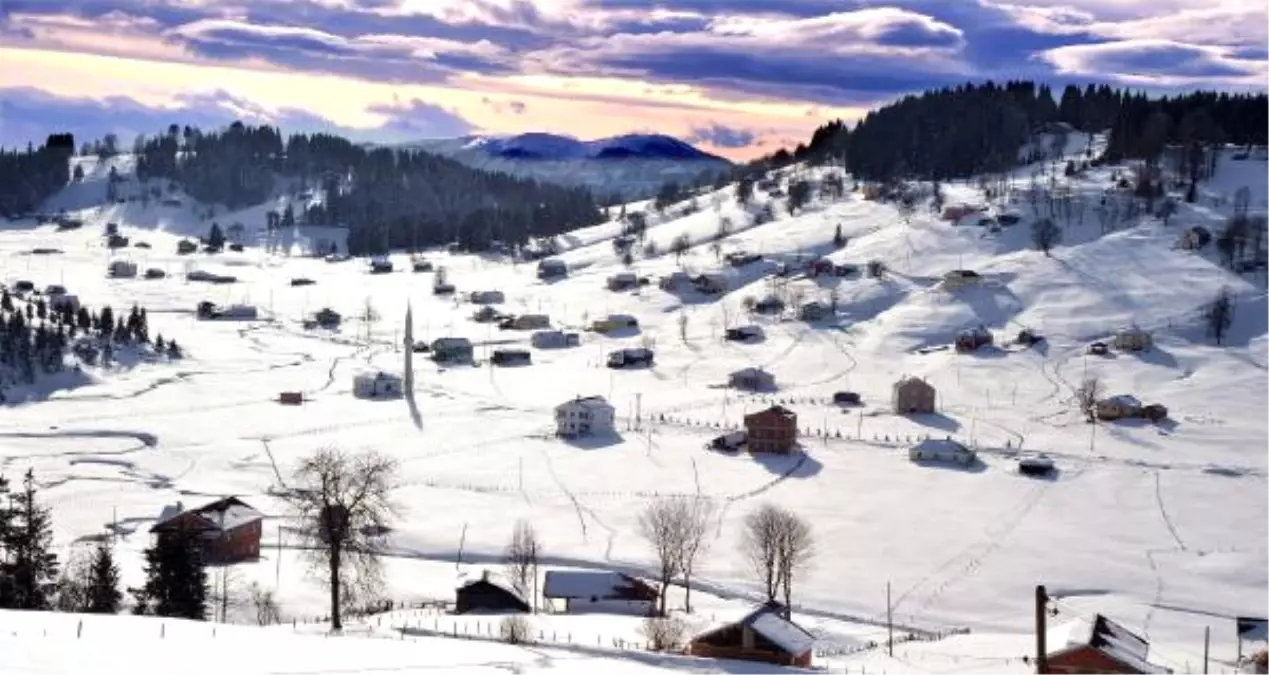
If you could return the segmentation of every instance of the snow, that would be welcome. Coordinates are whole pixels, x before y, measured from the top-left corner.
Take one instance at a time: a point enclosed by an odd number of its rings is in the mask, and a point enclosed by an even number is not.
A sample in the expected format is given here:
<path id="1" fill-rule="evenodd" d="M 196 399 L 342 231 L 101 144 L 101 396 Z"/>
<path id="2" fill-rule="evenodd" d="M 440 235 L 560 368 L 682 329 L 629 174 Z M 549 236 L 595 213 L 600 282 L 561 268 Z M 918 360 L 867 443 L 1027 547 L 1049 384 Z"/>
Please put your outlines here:
<path id="1" fill-rule="evenodd" d="M 569 277 L 543 283 L 534 265 L 437 251 L 427 253 L 462 288 L 504 288 L 507 311 L 547 313 L 561 330 L 577 332 L 608 314 L 637 317 L 640 330 L 585 334 L 577 349 L 536 351 L 532 367 L 499 369 L 416 360 L 414 396 L 387 402 L 353 398 L 352 375 L 363 370 L 401 371 L 405 307 L 412 302 L 416 339 L 464 338 L 481 351 L 530 345 L 531 335 L 471 322 L 468 303 L 431 295 L 429 280 L 407 271 L 371 276 L 364 265 L 308 257 L 318 240 L 343 240 L 333 228 L 264 233 L 264 212 L 293 198 L 215 216 L 219 223 L 243 222 L 245 251 L 177 256 L 176 241 L 206 233 L 193 201 L 176 192 L 184 206 L 102 204 L 106 165 L 130 173 L 126 155 L 106 162 L 84 159 L 87 176 L 44 206 L 85 220 L 83 229 L 62 232 L 29 219 L 0 224 L 1 280 L 65 284 L 88 308 L 146 306 L 152 333 L 178 340 L 187 357 L 63 373 L 27 388 L 6 382 L 0 416 L 0 467 L 10 477 L 33 467 L 53 512 L 55 542 L 63 554 L 114 531 L 124 585 L 138 585 L 150 526 L 165 504 L 237 495 L 265 514 L 262 560 L 232 567 L 242 579 L 276 589 L 285 617 L 323 614 L 321 577 L 305 567 L 284 505 L 273 496 L 300 458 L 320 447 L 374 448 L 400 461 L 402 514 L 390 537 L 385 594 L 394 599 L 452 598 L 455 567 L 497 565 L 516 519 L 527 518 L 543 536 L 544 568 L 651 574 L 655 562 L 638 533 L 639 510 L 658 495 L 702 495 L 717 504 L 709 550 L 697 571 L 691 619 L 742 617 L 762 595 L 738 550 L 745 514 L 764 501 L 792 509 L 813 524 L 819 552 L 794 592 L 794 620 L 817 637 L 817 649 L 862 651 L 816 659 L 816 665 L 896 671 L 1027 672 L 1034 585 L 1046 583 L 1066 619 L 1100 612 L 1150 640 L 1152 660 L 1178 670 L 1201 659 L 1203 628 L 1211 625 L 1214 671 L 1233 669 L 1235 616 L 1262 616 L 1269 575 L 1266 491 L 1269 324 L 1263 276 L 1232 274 L 1216 265 L 1214 250 L 1173 250 L 1178 232 L 1198 224 L 1217 232 L 1233 205 L 1210 199 L 1250 185 L 1253 211 L 1266 205 L 1266 163 L 1222 161 L 1208 191 L 1165 224 L 1148 218 L 1103 232 L 1091 208 L 1047 258 L 1030 244 L 1031 205 L 1009 204 L 1023 222 L 996 232 L 945 223 L 923 210 L 906 227 L 891 206 L 852 195 L 789 215 L 778 202 L 774 222 L 752 226 L 747 210 L 725 191 L 701 196 L 702 210 L 686 215 L 649 213 L 648 237 L 664 250 L 681 233 L 693 244 L 679 265 L 673 255 L 636 259 L 630 271 L 648 277 L 718 269 L 721 261 L 710 248 L 722 216 L 735 223 L 721 250 L 753 250 L 772 262 L 733 269 L 728 292 L 715 296 L 645 287 L 612 294 L 603 280 L 625 269 L 610 244 L 622 227 L 611 221 L 559 237 Z M 410 642 L 308 637 L 286 630 L 218 627 L 269 647 L 258 665 L 221 649 L 193 667 L 249 673 L 291 669 L 275 653 L 295 654 L 294 670 L 431 665 L 480 672 L 492 659 L 538 667 L 521 647 L 430 638 L 406 655 Z M 181 651 L 137 619 L 121 617 L 123 641 L 71 644 L 73 630 L 49 624 L 48 642 L 0 644 L 0 672 L 28 672 L 42 655 L 49 672 L 158 672 Z M 744 313 L 745 298 L 769 295 L 774 264 L 799 258 L 847 264 L 884 260 L 891 271 L 882 278 L 789 277 L 788 291 L 824 303 L 835 290 L 837 315 L 815 325 Z M 798 413 L 801 451 L 785 456 L 726 455 L 703 446 L 774 403 Z M 1099 376 L 1108 392 L 1131 392 L 1168 407 L 1171 421 L 1087 425 L 1072 399 L 1084 373 Z M 580 393 L 600 393 L 617 411 L 617 434 L 590 445 L 554 439 L 554 407 Z M 647 661 L 617 654 L 550 653 L 555 666 L 594 672 L 729 668 L 696 659 Z M 906 449 L 926 437 L 955 439 L 979 451 L 976 471 L 934 470 L 906 462 Z M 140 265 L 169 272 L 160 280 L 107 278 L 106 222 L 154 247 L 127 251 Z M 639 642 L 637 616 L 535 617 L 545 629 Z M 1047 339 L 1033 348 L 1008 343 L 967 355 L 944 349 L 959 331 L 979 324 L 1001 336 L 1029 327 Z M 893 383 L 906 373 L 937 387 L 938 413 L 900 417 L 888 411 Z M 1237 313 L 1226 344 L 1218 347 L 1204 333 L 1200 311 L 1224 285 L 1237 296 Z M 888 583 L 896 622 L 922 636 L 964 626 L 973 633 L 898 645 L 893 658 L 865 645 L 883 639 Z M 1152 331 L 1153 349 L 1089 357 L 1086 346 L 1132 324 Z M 779 394 L 746 394 L 713 386 L 743 367 L 759 367 L 782 382 Z M 198 302 L 254 304 L 259 321 L 198 322 Z M 656 366 L 622 371 L 604 368 L 609 351 L 655 346 Z M 1056 470 L 1043 480 L 1017 474 L 1019 451 L 1047 454 Z M 1067 181 L 1076 193 L 1100 198 L 1112 166 Z M 304 330 L 301 320 L 323 306 L 346 317 L 334 330 Z M 190 284 L 180 273 L 193 266 L 238 277 L 233 285 Z M 981 283 L 949 292 L 939 282 L 952 269 L 976 269 Z M 766 339 L 748 343 L 724 342 L 725 327 L 759 325 Z M 973 181 L 945 183 L 948 201 L 981 202 Z M 865 406 L 843 409 L 830 403 L 833 391 L 858 391 Z M 279 406 L 278 391 L 303 392 L 303 406 Z M 6 619 L 0 636 L 46 621 Z M 831 244 L 837 226 L 850 243 L 840 250 Z M 36 247 L 58 247 L 58 255 L 23 255 Z M 379 319 L 362 321 L 368 297 Z"/>
<path id="2" fill-rule="evenodd" d="M 753 630 L 791 654 L 802 654 L 812 649 L 815 638 L 794 624 L 784 619 L 768 609 L 764 609 L 750 618 L 747 622 Z"/>

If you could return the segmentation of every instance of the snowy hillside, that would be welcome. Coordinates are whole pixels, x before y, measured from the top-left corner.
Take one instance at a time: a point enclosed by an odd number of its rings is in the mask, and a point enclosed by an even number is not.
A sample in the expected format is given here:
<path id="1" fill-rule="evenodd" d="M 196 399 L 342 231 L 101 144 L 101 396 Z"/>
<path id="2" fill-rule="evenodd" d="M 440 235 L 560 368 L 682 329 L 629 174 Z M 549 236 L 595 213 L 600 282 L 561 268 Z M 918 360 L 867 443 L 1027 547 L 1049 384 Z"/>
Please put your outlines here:
<path id="1" fill-rule="evenodd" d="M 451 157 L 471 167 L 568 185 L 583 185 L 603 199 L 621 198 L 627 200 L 649 198 L 666 182 L 688 183 L 702 175 L 726 172 L 732 163 L 669 136 L 650 134 L 633 134 L 582 142 L 569 136 L 541 133 L 529 133 L 513 136 L 472 136 L 453 139 L 424 140 L 401 146 Z"/>
<path id="2" fill-rule="evenodd" d="M 290 520 L 275 494 L 298 459 L 320 447 L 375 448 L 401 461 L 403 515 L 392 533 L 386 593 L 393 600 L 452 599 L 455 573 L 498 564 L 517 517 L 536 525 L 549 568 L 616 569 L 647 575 L 654 561 L 636 526 L 640 509 L 655 495 L 701 494 L 719 507 L 697 580 L 703 597 L 691 624 L 698 630 L 743 612 L 761 593 L 738 550 L 745 513 L 764 501 L 787 507 L 811 521 L 818 546 L 812 567 L 794 590 L 794 618 L 817 637 L 816 665 L 911 672 L 1030 672 L 1033 588 L 1046 584 L 1062 619 L 1101 611 L 1150 639 L 1152 659 L 1179 670 L 1200 663 L 1204 626 L 1212 627 L 1212 673 L 1234 670 L 1233 616 L 1264 616 L 1269 573 L 1266 491 L 1269 333 L 1263 272 L 1236 275 L 1219 265 L 1213 246 L 1185 252 L 1174 245 L 1189 226 L 1221 230 L 1239 186 L 1251 187 L 1250 210 L 1266 212 L 1266 163 L 1225 159 L 1196 204 L 1183 204 L 1167 224 L 1149 216 L 1101 224 L 1099 205 L 1123 201 L 1105 166 L 1052 184 L 1083 203 L 1049 257 L 1034 249 L 1030 226 L 1046 203 L 1026 200 L 1029 167 L 1015 175 L 1013 201 L 987 211 L 1020 215 L 1021 223 L 1000 228 L 943 220 L 923 206 L 910 219 L 850 189 L 838 200 L 818 197 L 796 214 L 761 190 L 750 205 L 737 205 L 732 188 L 702 198 L 700 212 L 648 214 L 651 256 L 637 243 L 629 270 L 613 248 L 622 226 L 611 222 L 559 237 L 568 278 L 541 282 L 532 263 L 430 251 L 459 292 L 502 290 L 506 313 L 547 313 L 553 326 L 583 332 L 578 348 L 532 349 L 532 366 L 500 368 L 487 363 L 495 347 L 529 348 L 529 333 L 471 321 L 475 305 L 431 294 L 432 273 L 412 273 L 406 255 L 392 256 L 396 272 L 372 275 L 362 260 L 331 263 L 302 254 L 338 234 L 302 228 L 271 234 L 263 229 L 265 205 L 215 218 L 243 224 L 244 251 L 180 256 L 176 241 L 206 232 L 196 205 L 103 204 L 105 167 L 94 166 L 46 207 L 84 220 L 78 231 L 25 220 L 0 224 L 1 283 L 63 284 L 86 305 L 146 306 L 152 331 L 181 340 L 185 358 L 85 369 L 83 379 L 4 386 L 9 405 L 0 409 L 0 470 L 11 477 L 33 467 L 52 511 L 61 550 L 98 538 L 115 521 L 125 586 L 138 584 L 148 529 L 165 505 L 235 494 L 266 513 L 262 559 L 235 567 L 240 578 L 276 588 L 285 618 L 321 616 L 325 590 L 300 563 Z M 428 651 L 381 642 L 340 655 L 287 627 L 225 630 L 248 641 L 275 630 L 286 652 L 313 658 L 315 672 L 366 654 L 359 668 L 527 669 L 744 671 L 705 660 L 525 649 L 479 643 L 476 653 L 430 637 Z M 478 365 L 438 365 L 416 353 L 412 399 L 354 399 L 353 375 L 369 368 L 400 372 L 406 306 L 413 308 L 415 338 L 469 337 Z M 797 412 L 801 448 L 788 455 L 726 454 L 705 448 L 708 441 L 774 401 Z M 1167 420 L 1085 423 L 1073 397 L 1085 375 L 1099 376 L 1107 391 L 1167 406 Z M 595 393 L 607 397 L 618 413 L 617 437 L 571 443 L 553 437 L 555 405 Z M 545 615 L 534 619 L 560 642 L 640 641 L 637 618 Z M 48 637 L 23 641 L 70 673 L 83 663 L 113 663 L 109 644 L 68 649 L 70 626 L 48 624 Z M 925 437 L 953 437 L 978 450 L 978 462 L 966 468 L 909 461 L 908 446 Z M 892 385 L 903 375 L 923 377 L 937 389 L 937 414 L 893 414 Z M 929 636 L 967 627 L 970 634 L 902 645 L 892 658 L 867 645 L 882 639 L 888 583 L 901 630 Z M 1200 314 L 1223 286 L 1237 298 L 1234 322 L 1222 347 L 1205 335 Z M 816 300 L 837 306 L 818 322 L 745 311 L 769 294 L 795 305 Z M 660 290 L 656 279 L 678 272 L 723 274 L 728 289 L 720 295 Z M 0 614 L 0 673 L 35 667 L 9 634 L 38 624 Z M 1133 325 L 1152 332 L 1152 350 L 1088 355 L 1088 345 Z M 260 321 L 199 321 L 193 309 L 201 301 L 256 304 Z M 774 375 L 778 391 L 754 395 L 722 387 L 732 371 L 753 365 Z M 805 263 L 822 256 L 839 266 L 885 262 L 886 275 L 806 276 Z M 624 370 L 603 367 L 608 351 L 642 345 L 656 351 L 652 368 Z M 107 263 L 122 255 L 169 273 L 163 280 L 107 278 Z M 639 329 L 606 336 L 580 329 L 616 312 L 637 316 Z M 996 343 L 969 354 L 947 348 L 960 331 L 982 325 Z M 108 222 L 152 247 L 108 252 L 100 235 Z M 1037 479 L 1018 473 L 1017 459 L 1042 452 L 1057 464 L 1054 475 Z M 944 184 L 946 203 L 987 204 L 975 182 Z M 306 330 L 301 319 L 325 306 L 346 317 L 339 330 Z M 651 279 L 652 284 L 614 293 L 604 281 L 625 270 Z M 192 268 L 232 274 L 238 282 L 214 286 L 182 278 Z M 758 324 L 766 337 L 747 343 L 723 341 L 725 328 Z M 443 616 L 390 617 L 443 631 L 461 620 Z M 944 274 L 963 269 L 977 271 L 979 282 L 949 289 Z M 132 654 L 155 654 L 149 626 L 132 637 Z M 763 255 L 762 261 L 731 268 L 722 257 L 739 250 Z M 820 180 L 825 170 L 793 167 L 781 180 Z M 862 407 L 833 406 L 834 392 L 859 393 Z M 1024 327 L 1047 338 L 1030 348 L 1013 340 Z M 283 391 L 303 393 L 303 406 L 276 403 Z M 769 203 L 775 220 L 758 225 L 752 215 Z M 690 246 L 679 261 L 669 249 L 682 236 Z M 776 282 L 780 263 L 797 270 Z M 206 663 L 230 663 L 228 649 Z M 368 302 L 379 318 L 361 321 Z"/>

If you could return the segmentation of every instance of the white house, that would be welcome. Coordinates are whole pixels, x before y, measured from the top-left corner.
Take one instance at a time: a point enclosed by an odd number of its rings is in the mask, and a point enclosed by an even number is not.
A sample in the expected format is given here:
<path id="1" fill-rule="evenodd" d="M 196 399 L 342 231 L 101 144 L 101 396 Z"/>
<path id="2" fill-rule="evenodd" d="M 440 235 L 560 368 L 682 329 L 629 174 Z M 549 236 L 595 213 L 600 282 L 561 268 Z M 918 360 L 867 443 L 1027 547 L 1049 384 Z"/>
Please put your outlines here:
<path id="1" fill-rule="evenodd" d="M 555 407 L 555 416 L 558 436 L 573 437 L 591 435 L 610 434 L 615 431 L 614 423 L 615 409 L 601 396 L 577 397 Z"/>
<path id="2" fill-rule="evenodd" d="M 976 459 L 976 452 L 964 445 L 949 438 L 944 439 L 926 439 L 910 448 L 909 453 L 910 460 L 917 461 L 926 461 L 969 465 Z"/>
<path id="3" fill-rule="evenodd" d="M 357 374 L 354 378 L 354 395 L 360 398 L 386 398 L 399 396 L 403 394 L 402 378 L 395 374 L 379 371 L 377 372 L 366 372 Z"/>

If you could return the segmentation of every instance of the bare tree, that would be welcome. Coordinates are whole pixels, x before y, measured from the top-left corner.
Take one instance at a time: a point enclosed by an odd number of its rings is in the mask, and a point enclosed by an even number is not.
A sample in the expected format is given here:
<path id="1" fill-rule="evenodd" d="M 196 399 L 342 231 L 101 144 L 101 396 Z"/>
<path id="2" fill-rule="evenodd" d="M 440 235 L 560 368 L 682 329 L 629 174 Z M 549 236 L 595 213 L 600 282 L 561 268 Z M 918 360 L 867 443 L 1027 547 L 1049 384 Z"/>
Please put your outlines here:
<path id="1" fill-rule="evenodd" d="M 682 619 L 675 617 L 646 617 L 643 622 L 641 632 L 647 640 L 648 649 L 655 651 L 664 651 L 677 649 L 681 646 L 687 634 L 688 626 Z"/>
<path id="2" fill-rule="evenodd" d="M 311 546 L 308 550 L 314 567 L 325 573 L 329 587 L 332 630 L 342 630 L 341 610 L 361 593 L 372 594 L 378 590 L 381 580 L 381 570 L 378 555 L 382 550 L 389 523 L 398 511 L 391 499 L 398 469 L 396 461 L 372 450 L 354 455 L 337 448 L 326 447 L 301 460 L 292 477 L 290 490 L 284 498 L 298 519 L 301 538 Z"/>
<path id="3" fill-rule="evenodd" d="M 279 607 L 272 589 L 267 589 L 254 582 L 249 587 L 251 602 L 255 610 L 257 625 L 264 626 L 279 623 L 281 619 Z"/>
<path id="4" fill-rule="evenodd" d="M 680 574 L 682 557 L 682 522 L 686 517 L 686 504 L 682 498 L 665 497 L 656 499 L 645 507 L 639 518 L 640 533 L 650 544 L 657 559 L 657 578 L 660 585 L 659 603 L 657 612 L 660 617 L 666 614 L 666 595 L 671 582 Z"/>
<path id="5" fill-rule="evenodd" d="M 1229 328 L 1232 324 L 1234 311 L 1234 303 L 1232 291 L 1228 286 L 1223 286 L 1204 312 L 1204 318 L 1209 332 L 1213 337 L 1218 345 L 1222 344 Z"/>
<path id="6" fill-rule="evenodd" d="M 809 565 L 814 553 L 814 541 L 809 523 L 796 514 L 771 504 L 764 504 L 746 516 L 741 549 L 759 583 L 763 586 L 768 603 L 775 601 L 778 593 L 783 595 L 786 619 L 791 612 L 791 600 L 794 583 Z"/>
<path id="7" fill-rule="evenodd" d="M 54 587 L 55 596 L 52 608 L 60 612 L 86 612 L 90 603 L 91 571 L 91 557 L 85 547 L 74 547 L 62 565 L 58 579 Z"/>
<path id="8" fill-rule="evenodd" d="M 512 538 L 505 551 L 504 561 L 513 585 L 523 595 L 532 597 L 532 609 L 536 614 L 537 602 L 536 586 L 538 575 L 540 544 L 536 531 L 528 521 L 521 519 L 516 523 Z"/>
<path id="9" fill-rule="evenodd" d="M 242 579 L 237 568 L 227 565 L 220 565 L 217 569 L 217 573 L 213 584 L 209 587 L 208 604 L 215 611 L 215 620 L 221 623 L 227 623 L 229 614 L 234 611 L 247 605 L 249 598 L 244 597 L 244 589 L 242 585 Z"/>
<path id="10" fill-rule="evenodd" d="M 777 575 L 783 591 L 785 612 L 785 619 L 791 618 L 792 600 L 792 590 L 794 583 L 805 571 L 814 555 L 814 541 L 810 524 L 798 515 L 785 510 L 780 521 L 778 544 L 778 552 Z"/>
<path id="11" fill-rule="evenodd" d="M 1075 399 L 1080 409 L 1085 415 L 1088 422 L 1096 422 L 1096 404 L 1104 396 L 1104 388 L 1100 380 L 1096 377 L 1091 376 L 1085 378 L 1075 392 Z"/>
<path id="12" fill-rule="evenodd" d="M 686 312 L 681 310 L 679 313 L 677 321 L 680 337 L 682 342 L 687 343 L 687 332 L 689 320 Z"/>
<path id="13" fill-rule="evenodd" d="M 684 609 L 688 613 L 692 613 L 691 600 L 691 582 L 696 563 L 707 552 L 709 540 L 706 535 L 711 517 L 714 512 L 713 503 L 707 499 L 698 496 L 689 500 L 683 518 L 680 523 L 680 534 L 679 569 L 684 581 L 685 595 Z"/>
<path id="14" fill-rule="evenodd" d="M 1051 256 L 1050 250 L 1061 241 L 1062 230 L 1049 218 L 1043 218 L 1034 222 L 1032 228 L 1032 238 L 1037 248 L 1043 252 L 1046 256 Z"/>

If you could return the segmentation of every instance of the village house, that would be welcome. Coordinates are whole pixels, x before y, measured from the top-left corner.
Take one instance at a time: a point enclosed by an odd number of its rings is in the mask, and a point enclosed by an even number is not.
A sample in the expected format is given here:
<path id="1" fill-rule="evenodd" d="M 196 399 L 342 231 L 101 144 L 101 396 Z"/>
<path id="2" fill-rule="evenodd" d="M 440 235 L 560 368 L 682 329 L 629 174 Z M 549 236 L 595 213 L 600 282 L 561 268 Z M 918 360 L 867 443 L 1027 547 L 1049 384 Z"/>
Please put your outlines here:
<path id="1" fill-rule="evenodd" d="M 935 413 L 936 408 L 936 390 L 926 380 L 905 376 L 893 385 L 893 395 L 892 400 L 895 414 Z"/>
<path id="2" fill-rule="evenodd" d="M 955 341 L 955 351 L 962 353 L 966 353 L 973 352 L 984 346 L 988 346 L 993 344 L 993 336 L 991 332 L 981 325 L 977 327 L 960 331 L 957 335 Z"/>
<path id="3" fill-rule="evenodd" d="M 537 277 L 540 279 L 550 279 L 559 278 L 567 276 L 568 270 L 567 265 L 562 260 L 551 258 L 540 260 L 537 267 Z"/>
<path id="4" fill-rule="evenodd" d="M 909 449 L 909 460 L 919 462 L 924 461 L 955 464 L 966 466 L 973 463 L 976 457 L 976 453 L 965 445 L 953 440 L 949 437 L 944 439 L 924 439 Z"/>
<path id="5" fill-rule="evenodd" d="M 109 276 L 115 278 L 134 278 L 137 274 L 137 265 L 133 262 L 122 260 L 116 260 L 109 263 L 108 270 Z"/>
<path id="6" fill-rule="evenodd" d="M 976 272 L 972 270 L 952 270 L 944 274 L 942 285 L 945 290 L 956 290 L 978 284 L 981 280 L 981 276 Z"/>
<path id="7" fill-rule="evenodd" d="M 623 368 L 629 366 L 651 366 L 654 359 L 654 352 L 646 348 L 627 348 L 610 352 L 607 357 L 607 367 L 612 368 Z"/>
<path id="8" fill-rule="evenodd" d="M 729 387 L 751 391 L 772 391 L 776 389 L 776 384 L 774 375 L 760 368 L 748 367 L 730 373 L 728 383 Z"/>
<path id="9" fill-rule="evenodd" d="M 782 406 L 776 405 L 761 411 L 745 415 L 744 421 L 747 437 L 747 447 L 750 452 L 763 452 L 788 453 L 796 447 L 798 430 L 796 413 Z"/>
<path id="10" fill-rule="evenodd" d="M 624 573 L 607 571 L 565 571 L 553 570 L 546 572 L 543 588 L 543 597 L 553 608 L 555 600 L 563 600 L 565 613 L 586 612 L 600 612 L 630 614 L 645 616 L 653 612 L 659 593 L 646 582 Z"/>
<path id="11" fill-rule="evenodd" d="M 770 601 L 737 621 L 716 628 L 694 637 L 689 643 L 688 654 L 700 657 L 754 661 L 784 666 L 807 668 L 811 666 L 814 637 L 789 619 L 784 618 L 784 606 Z"/>
<path id="12" fill-rule="evenodd" d="M 602 435 L 615 433 L 615 409 L 601 396 L 578 397 L 555 407 L 556 435 L 567 438 L 592 435 Z"/>
<path id="13" fill-rule="evenodd" d="M 635 287 L 638 283 L 638 277 L 634 273 L 628 272 L 622 272 L 609 276 L 606 281 L 606 286 L 609 291 L 620 291 Z"/>
<path id="14" fill-rule="evenodd" d="M 524 365 L 529 365 L 531 362 L 531 355 L 528 350 L 516 349 L 496 349 L 493 353 L 490 359 L 491 363 L 501 366 Z"/>
<path id="15" fill-rule="evenodd" d="M 505 296 L 501 291 L 493 290 L 487 291 L 475 291 L 470 293 L 469 297 L 469 301 L 474 304 L 497 304 L 505 302 Z"/>
<path id="16" fill-rule="evenodd" d="M 259 558 L 260 552 L 263 514 L 236 497 L 229 496 L 195 509 L 185 510 L 181 502 L 164 508 L 150 532 L 160 538 L 177 535 L 182 536 L 194 535 L 198 540 L 203 561 L 208 564 L 226 564 Z"/>
<path id="17" fill-rule="evenodd" d="M 430 346 L 433 355 L 433 359 L 439 362 L 455 362 L 462 363 L 471 362 L 473 358 L 473 348 L 471 342 L 467 338 L 453 337 L 443 337 L 435 339 Z"/>
<path id="18" fill-rule="evenodd" d="M 800 320 L 808 322 L 813 322 L 822 320 L 832 315 L 832 309 L 827 304 L 817 301 L 812 301 L 802 305 L 799 309 L 799 316 Z"/>
<path id="19" fill-rule="evenodd" d="M 1051 674 L 1097 673 L 1134 674 L 1173 672 L 1149 661 L 1149 642 L 1099 613 L 1090 617 L 1081 617 L 1046 630 L 1045 667 L 1037 672 Z"/>
<path id="20" fill-rule="evenodd" d="M 507 578 L 484 569 L 480 577 L 465 580 L 456 590 L 454 614 L 463 614 L 471 612 L 517 612 L 524 613 L 530 611 L 530 604 Z"/>
<path id="21" fill-rule="evenodd" d="M 674 292 L 680 289 L 682 286 L 691 282 L 691 277 L 686 272 L 680 271 L 676 271 L 668 275 L 661 277 L 658 281 L 658 287 L 662 290 L 668 292 Z"/>
<path id="22" fill-rule="evenodd" d="M 742 342 L 755 341 L 762 339 L 764 335 L 763 329 L 759 326 L 755 325 L 746 325 L 744 326 L 727 328 L 725 332 L 725 339 L 729 341 L 738 341 Z"/>
<path id="23" fill-rule="evenodd" d="M 369 264 L 371 273 L 374 274 L 391 273 L 394 268 L 390 259 L 385 256 L 377 256 L 370 259 Z"/>
<path id="24" fill-rule="evenodd" d="M 532 330 L 549 328 L 550 322 L 548 315 L 538 314 L 526 314 L 513 317 L 506 317 L 500 324 L 500 328 L 520 330 Z"/>
<path id="25" fill-rule="evenodd" d="M 634 316 L 626 314 L 611 314 L 606 317 L 595 320 L 592 324 L 592 330 L 596 332 L 605 333 L 618 330 L 638 328 L 639 322 Z"/>
<path id="26" fill-rule="evenodd" d="M 1096 415 L 1098 419 L 1106 421 L 1139 417 L 1142 411 L 1143 406 L 1139 399 L 1131 395 L 1123 394 L 1106 398 L 1096 402 Z"/>
<path id="27" fill-rule="evenodd" d="M 1122 351 L 1139 351 L 1151 349 L 1153 343 L 1152 338 L 1152 334 L 1148 331 L 1133 326 L 1118 330 L 1115 334 L 1113 340 L 1113 345 L 1115 349 Z"/>
<path id="28" fill-rule="evenodd" d="M 562 348 L 577 346 L 581 343 L 578 333 L 567 333 L 557 330 L 543 330 L 532 333 L 531 340 L 532 346 L 539 349 Z"/>
<path id="29" fill-rule="evenodd" d="M 703 273 L 692 278 L 692 282 L 697 291 L 706 294 L 718 294 L 726 292 L 729 287 L 729 282 L 727 276 L 721 273 Z"/>
<path id="30" fill-rule="evenodd" d="M 354 376 L 354 385 L 353 390 L 354 396 L 361 398 L 388 398 L 401 396 L 403 392 L 401 376 L 381 371 L 360 373 Z"/>

